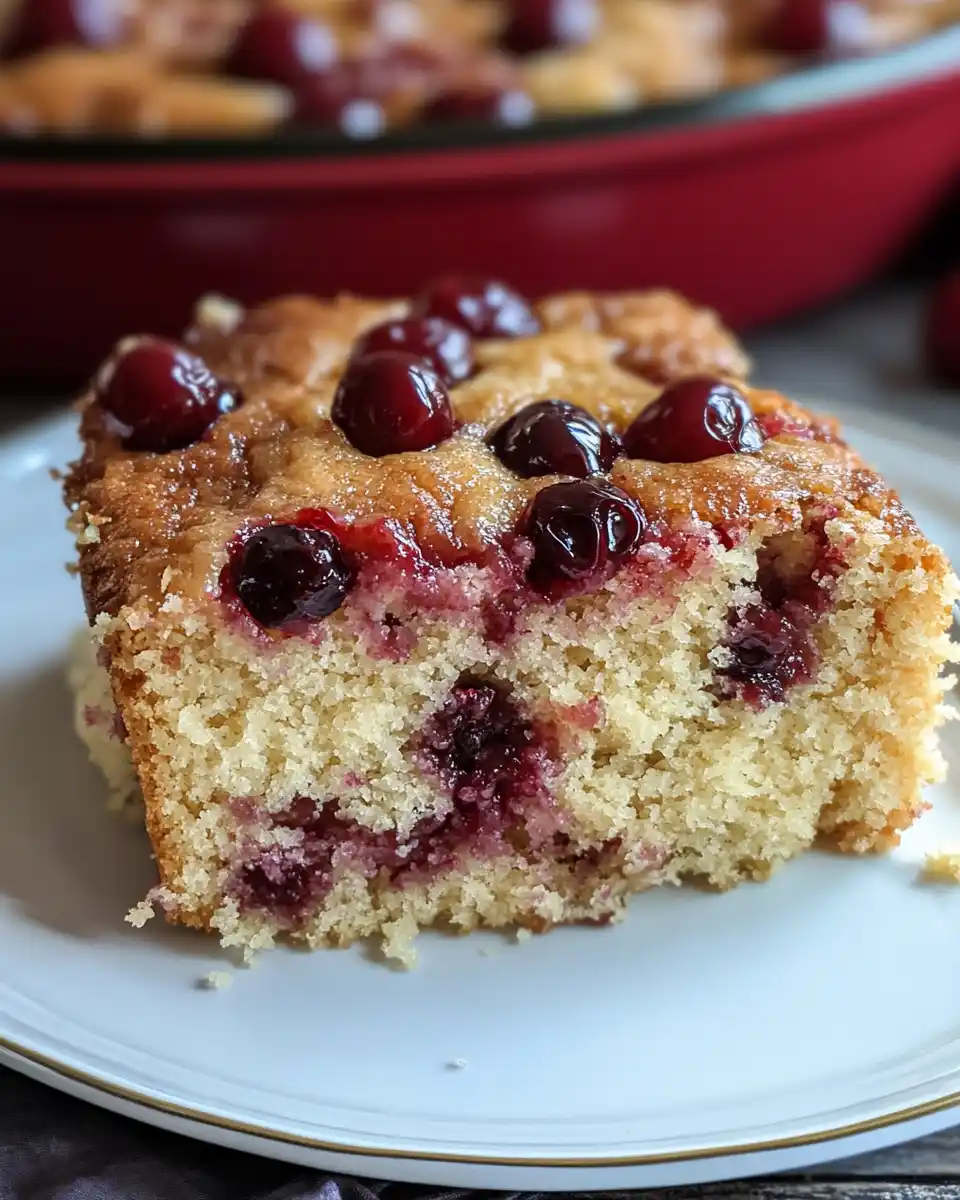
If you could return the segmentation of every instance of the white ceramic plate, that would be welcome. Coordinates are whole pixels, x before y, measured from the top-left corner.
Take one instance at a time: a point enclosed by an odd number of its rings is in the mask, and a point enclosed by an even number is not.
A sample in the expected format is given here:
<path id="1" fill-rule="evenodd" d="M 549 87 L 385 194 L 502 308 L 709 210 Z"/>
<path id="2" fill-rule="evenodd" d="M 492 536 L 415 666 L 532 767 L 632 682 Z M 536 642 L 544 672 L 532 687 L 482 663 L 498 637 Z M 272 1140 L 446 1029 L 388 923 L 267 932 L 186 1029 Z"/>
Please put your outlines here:
<path id="1" fill-rule="evenodd" d="M 951 785 L 934 790 L 934 807 L 889 859 L 863 860 L 812 854 L 782 870 L 772 882 L 719 896 L 672 890 L 638 897 L 625 924 L 607 929 L 569 928 L 519 945 L 495 935 L 423 938 L 419 969 L 397 974 L 358 952 L 275 952 L 219 993 L 197 988 L 202 975 L 227 966 L 213 941 L 154 923 L 137 933 L 121 920 L 153 880 L 143 832 L 104 813 L 102 786 L 73 735 L 63 674 L 66 646 L 81 613 L 78 586 L 62 568 L 71 551 L 49 466 L 62 465 L 75 450 L 71 422 L 63 419 L 34 428 L 0 447 L 0 1057 L 10 1065 L 91 1100 L 168 1128 L 325 1168 L 397 1179 L 490 1187 L 570 1189 L 681 1183 L 796 1167 L 903 1139 L 960 1121 L 960 889 L 915 883 L 925 850 L 960 842 L 960 761 Z M 926 529 L 960 561 L 960 509 L 953 485 L 959 446 L 887 424 L 853 436 L 868 457 L 898 483 Z M 947 734 L 949 754 L 960 760 L 960 726 Z"/>

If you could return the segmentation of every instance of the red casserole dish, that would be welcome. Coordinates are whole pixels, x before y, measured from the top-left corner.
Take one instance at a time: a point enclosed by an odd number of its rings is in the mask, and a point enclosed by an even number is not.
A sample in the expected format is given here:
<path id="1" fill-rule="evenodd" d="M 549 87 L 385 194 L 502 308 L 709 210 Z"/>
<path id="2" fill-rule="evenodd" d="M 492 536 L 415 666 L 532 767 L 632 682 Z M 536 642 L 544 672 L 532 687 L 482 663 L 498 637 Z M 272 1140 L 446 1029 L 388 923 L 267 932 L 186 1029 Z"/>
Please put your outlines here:
<path id="1" fill-rule="evenodd" d="M 0 295 L 0 375 L 42 385 L 74 383 L 91 370 L 118 336 L 141 329 L 173 335 L 183 328 L 196 296 L 213 290 L 248 303 L 282 292 L 409 294 L 429 275 L 454 269 L 503 276 L 530 295 L 569 288 L 614 289 L 668 284 L 717 309 L 738 329 L 818 303 L 868 278 L 900 251 L 960 175 L 960 29 L 953 28 L 922 43 L 873 59 L 822 67 L 705 102 L 623 115 L 550 122 L 522 131 L 461 130 L 455 142 L 447 131 L 418 130 L 359 145 L 315 134 L 288 135 L 257 142 L 9 142 L 0 147 L 0 247 L 7 285 Z"/>

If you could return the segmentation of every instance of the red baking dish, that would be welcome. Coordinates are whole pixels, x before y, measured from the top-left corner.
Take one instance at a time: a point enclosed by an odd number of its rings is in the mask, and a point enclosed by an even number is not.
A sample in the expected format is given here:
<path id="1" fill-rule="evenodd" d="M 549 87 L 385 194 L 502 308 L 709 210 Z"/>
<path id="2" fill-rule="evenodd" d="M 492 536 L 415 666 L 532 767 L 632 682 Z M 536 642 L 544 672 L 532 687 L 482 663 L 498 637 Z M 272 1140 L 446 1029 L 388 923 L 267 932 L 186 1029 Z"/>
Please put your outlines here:
<path id="1" fill-rule="evenodd" d="M 900 251 L 960 175 L 960 27 L 924 42 L 874 59 L 822 67 L 702 103 L 631 114 L 551 122 L 526 131 L 413 131 L 373 143 L 352 144 L 315 134 L 292 134 L 252 143 L 9 142 L 0 148 L 0 248 L 7 284 L 0 294 L 0 375 L 41 384 L 73 383 L 88 373 L 119 335 L 142 329 L 176 335 L 198 294 L 213 290 L 249 303 L 288 290 L 323 294 L 345 289 L 376 295 L 410 292 L 431 274 L 456 269 L 504 276 L 530 295 L 570 288 L 614 289 L 666 284 L 718 309 L 739 329 L 822 301 L 870 277 Z"/>

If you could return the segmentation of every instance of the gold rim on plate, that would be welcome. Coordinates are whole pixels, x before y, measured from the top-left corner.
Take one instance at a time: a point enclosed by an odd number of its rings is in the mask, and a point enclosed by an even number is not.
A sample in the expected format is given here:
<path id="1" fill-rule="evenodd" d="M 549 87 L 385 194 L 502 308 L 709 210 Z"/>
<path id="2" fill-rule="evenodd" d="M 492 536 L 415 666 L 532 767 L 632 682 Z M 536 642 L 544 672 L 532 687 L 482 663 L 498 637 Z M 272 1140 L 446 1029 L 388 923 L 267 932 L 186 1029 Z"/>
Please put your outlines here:
<path id="1" fill-rule="evenodd" d="M 24 1063 L 30 1063 L 62 1079 L 80 1084 L 96 1092 L 196 1124 L 306 1149 L 361 1157 L 475 1165 L 541 1168 L 595 1168 L 657 1165 L 726 1157 L 810 1146 L 888 1128 L 940 1112 L 960 1104 L 960 1091 L 954 1091 L 941 1098 L 912 1105 L 888 1114 L 811 1133 L 735 1145 L 654 1154 L 591 1158 L 530 1159 L 505 1156 L 465 1155 L 404 1149 L 387 1149 L 335 1143 L 288 1133 L 208 1113 L 149 1095 L 65 1065 L 43 1054 L 19 1045 L 0 1034 L 0 1050 Z"/>

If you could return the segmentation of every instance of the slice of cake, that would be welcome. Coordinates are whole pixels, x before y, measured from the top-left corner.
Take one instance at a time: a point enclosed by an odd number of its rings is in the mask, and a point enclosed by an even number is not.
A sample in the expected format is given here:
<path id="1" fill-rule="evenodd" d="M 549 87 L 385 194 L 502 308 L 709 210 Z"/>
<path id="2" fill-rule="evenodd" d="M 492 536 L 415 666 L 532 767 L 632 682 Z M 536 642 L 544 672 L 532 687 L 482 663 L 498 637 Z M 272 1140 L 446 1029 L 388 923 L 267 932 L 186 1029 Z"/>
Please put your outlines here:
<path id="1" fill-rule="evenodd" d="M 887 850 L 924 808 L 921 787 L 942 772 L 936 745 L 954 581 L 944 554 L 923 537 L 893 491 L 844 444 L 835 423 L 743 382 L 749 363 L 716 318 L 669 293 L 555 296 L 533 305 L 499 282 L 441 278 L 410 303 L 290 297 L 247 311 L 220 299 L 204 300 L 181 346 L 146 336 L 121 342 L 82 402 L 83 455 L 66 480 L 87 609 L 119 713 L 96 706 L 96 731 L 126 738 L 141 787 L 160 880 L 145 907 L 253 950 L 286 935 L 316 947 L 380 935 L 389 954 L 407 960 L 419 928 L 529 927 L 616 918 L 630 893 L 690 878 L 720 888 L 759 878 L 821 837 L 843 851 Z"/>

